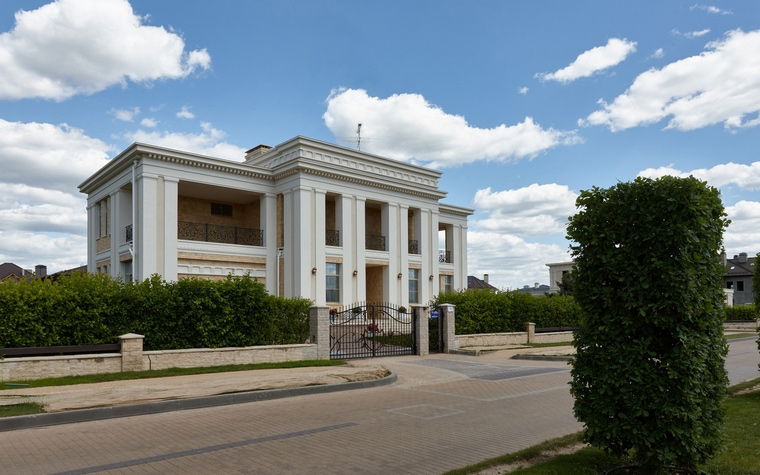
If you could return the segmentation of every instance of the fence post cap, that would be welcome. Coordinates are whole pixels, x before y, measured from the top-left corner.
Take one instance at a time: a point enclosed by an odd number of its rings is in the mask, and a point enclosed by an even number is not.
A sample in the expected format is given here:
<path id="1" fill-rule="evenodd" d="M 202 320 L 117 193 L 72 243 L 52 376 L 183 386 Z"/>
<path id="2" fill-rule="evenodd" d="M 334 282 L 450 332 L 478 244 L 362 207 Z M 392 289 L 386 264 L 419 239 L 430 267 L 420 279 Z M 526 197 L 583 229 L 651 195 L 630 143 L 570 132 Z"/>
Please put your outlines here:
<path id="1" fill-rule="evenodd" d="M 141 335 L 133 333 L 129 333 L 128 334 L 120 335 L 118 338 L 121 340 L 134 339 L 144 339 L 144 335 Z"/>

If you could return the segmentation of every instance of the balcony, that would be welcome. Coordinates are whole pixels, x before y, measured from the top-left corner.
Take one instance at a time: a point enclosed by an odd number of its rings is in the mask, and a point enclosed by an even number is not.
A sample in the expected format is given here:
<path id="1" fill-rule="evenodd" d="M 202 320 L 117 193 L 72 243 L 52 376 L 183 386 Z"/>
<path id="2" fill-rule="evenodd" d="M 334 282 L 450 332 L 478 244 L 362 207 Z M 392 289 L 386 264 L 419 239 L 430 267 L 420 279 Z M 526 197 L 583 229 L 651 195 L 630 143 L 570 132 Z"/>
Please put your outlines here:
<path id="1" fill-rule="evenodd" d="M 439 250 L 439 263 L 446 263 L 450 264 L 453 263 L 452 257 L 451 255 L 451 251 L 449 251 Z"/>
<path id="2" fill-rule="evenodd" d="M 197 241 L 254 246 L 263 246 L 264 230 L 238 227 L 178 221 L 178 239 Z"/>
<path id="3" fill-rule="evenodd" d="M 419 255 L 420 253 L 419 245 L 419 241 L 417 240 L 409 240 L 408 243 L 408 253 L 410 254 Z"/>
<path id="4" fill-rule="evenodd" d="M 387 251 L 386 242 L 386 237 L 378 235 L 366 235 L 365 240 L 365 248 L 368 250 L 383 251 Z"/>
<path id="5" fill-rule="evenodd" d="M 340 247 L 340 230 L 326 229 L 325 242 L 326 246 L 331 246 Z"/>

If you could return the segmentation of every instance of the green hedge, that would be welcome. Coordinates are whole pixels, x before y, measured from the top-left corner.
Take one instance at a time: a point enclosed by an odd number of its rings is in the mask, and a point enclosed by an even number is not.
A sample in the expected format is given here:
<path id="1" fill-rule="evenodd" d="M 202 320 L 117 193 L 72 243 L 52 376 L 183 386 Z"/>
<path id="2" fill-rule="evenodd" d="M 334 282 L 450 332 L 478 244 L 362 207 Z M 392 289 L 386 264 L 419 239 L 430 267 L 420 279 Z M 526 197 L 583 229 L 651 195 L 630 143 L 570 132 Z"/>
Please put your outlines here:
<path id="1" fill-rule="evenodd" d="M 758 317 L 755 305 L 753 304 L 747 304 L 738 306 L 725 307 L 725 320 L 732 321 L 752 321 L 757 319 Z"/>
<path id="2" fill-rule="evenodd" d="M 115 342 L 119 335 L 132 332 L 145 335 L 145 350 L 151 350 L 303 343 L 308 337 L 309 329 L 308 311 L 311 301 L 304 299 L 284 299 L 268 295 L 263 285 L 247 277 L 213 281 L 198 279 L 187 279 L 176 282 L 166 282 L 156 276 L 139 283 L 126 283 L 103 276 L 82 273 L 64 277 L 55 282 L 47 280 L 36 280 L 26 283 L 0 285 L 0 347 L 14 347 L 98 344 Z"/>
<path id="3" fill-rule="evenodd" d="M 548 327 L 577 326 L 581 316 L 581 310 L 572 296 L 535 297 L 526 293 L 514 291 L 502 292 L 494 292 L 482 290 L 441 293 L 434 301 L 432 305 L 451 304 L 456 305 L 456 335 L 488 333 L 515 332 L 525 331 L 525 323 L 534 322 L 537 328 Z"/>

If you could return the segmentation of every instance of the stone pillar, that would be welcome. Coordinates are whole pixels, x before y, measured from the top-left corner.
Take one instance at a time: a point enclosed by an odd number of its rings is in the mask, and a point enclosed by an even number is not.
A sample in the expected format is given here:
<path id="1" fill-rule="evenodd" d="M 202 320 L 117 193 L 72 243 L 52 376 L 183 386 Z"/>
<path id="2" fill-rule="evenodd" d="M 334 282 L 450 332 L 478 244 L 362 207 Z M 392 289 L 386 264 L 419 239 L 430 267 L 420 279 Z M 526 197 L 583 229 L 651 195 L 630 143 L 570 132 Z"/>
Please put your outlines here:
<path id="1" fill-rule="evenodd" d="M 421 306 L 413 306 L 412 309 L 414 316 L 414 330 L 416 334 L 416 342 L 417 346 L 416 351 L 416 355 L 424 356 L 429 354 L 429 329 L 428 329 L 430 314 L 429 307 Z"/>
<path id="2" fill-rule="evenodd" d="M 143 371 L 143 344 L 144 336 L 132 333 L 119 336 L 121 347 L 122 372 L 135 371 Z"/>
<path id="3" fill-rule="evenodd" d="M 457 349 L 457 343 L 455 335 L 455 306 L 451 304 L 443 304 L 438 307 L 439 313 L 439 318 L 442 318 L 442 336 L 443 344 L 442 353 L 451 353 Z"/>
<path id="4" fill-rule="evenodd" d="M 330 360 L 330 331 L 329 308 L 325 307 L 312 306 L 310 309 L 310 344 L 317 344 L 317 359 L 322 360 Z"/>
<path id="5" fill-rule="evenodd" d="M 526 322 L 527 343 L 530 344 L 534 343 L 535 339 L 535 323 L 528 322 L 527 324 Z"/>

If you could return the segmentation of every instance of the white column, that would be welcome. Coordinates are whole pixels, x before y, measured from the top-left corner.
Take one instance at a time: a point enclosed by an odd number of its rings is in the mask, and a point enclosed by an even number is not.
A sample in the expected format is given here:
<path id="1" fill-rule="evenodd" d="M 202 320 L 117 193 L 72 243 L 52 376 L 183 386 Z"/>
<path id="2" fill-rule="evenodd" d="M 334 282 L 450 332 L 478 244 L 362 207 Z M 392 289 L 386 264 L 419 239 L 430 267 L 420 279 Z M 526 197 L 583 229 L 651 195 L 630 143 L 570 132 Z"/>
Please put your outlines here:
<path id="1" fill-rule="evenodd" d="M 266 248 L 266 259 L 265 282 L 266 288 L 270 295 L 277 295 L 278 288 L 277 275 L 277 267 L 278 263 L 277 252 L 277 202 L 276 195 L 272 193 L 268 193 L 260 198 L 260 229 L 264 229 L 264 244 Z"/>
<path id="2" fill-rule="evenodd" d="M 467 286 L 468 264 L 467 253 L 467 226 L 457 226 L 458 234 L 457 232 L 458 256 L 455 266 L 455 275 L 453 285 L 455 289 L 465 289 Z"/>
<path id="3" fill-rule="evenodd" d="M 397 261 L 399 270 L 391 273 L 391 277 L 395 275 L 399 272 L 408 273 L 409 263 L 409 222 L 408 224 L 409 206 L 401 204 L 398 220 L 399 225 L 398 229 L 399 243 L 398 256 Z M 409 301 L 404 299 L 404 292 L 400 285 L 399 279 L 396 279 L 396 285 L 398 289 L 394 302 L 408 307 Z M 390 259 L 393 261 L 393 254 Z M 408 284 L 407 286 L 407 294 L 408 292 Z"/>
<path id="4" fill-rule="evenodd" d="M 396 257 L 399 252 L 400 241 L 398 220 L 399 214 L 397 205 L 388 203 L 382 207 L 382 229 L 383 233 L 386 237 L 387 249 L 389 257 L 389 263 L 387 271 L 383 273 L 384 282 L 383 289 L 383 301 L 400 303 L 399 287 L 397 277 L 398 272 L 404 272 L 403 268 L 399 268 L 399 263 Z"/>
<path id="5" fill-rule="evenodd" d="M 439 218 L 439 214 L 437 210 L 431 210 L 430 215 L 431 245 L 433 252 L 430 259 L 423 259 L 423 276 L 421 276 L 421 302 L 427 302 L 433 298 L 435 289 L 438 287 L 438 279 L 434 277 L 439 275 L 438 236 Z M 434 276 L 433 281 L 429 280 L 430 275 Z"/>
<path id="6" fill-rule="evenodd" d="M 325 271 L 326 257 L 325 247 L 326 243 L 325 237 L 326 233 L 326 191 L 322 190 L 314 190 L 313 195 L 313 209 L 312 222 L 313 244 L 313 259 L 312 266 L 317 269 L 317 273 L 312 275 L 312 286 L 313 298 L 317 306 L 326 306 L 326 275 Z"/>
<path id="7" fill-rule="evenodd" d="M 293 266 L 295 253 L 294 249 L 296 244 L 294 237 L 294 211 L 295 207 L 293 203 L 294 197 L 292 190 L 283 192 L 283 242 L 284 246 L 283 257 L 283 289 L 284 293 L 281 297 L 291 297 L 294 295 L 293 291 L 294 285 L 293 280 L 295 275 Z"/>
<path id="8" fill-rule="evenodd" d="M 293 191 L 291 201 L 293 208 L 291 224 L 292 248 L 293 257 L 290 268 L 293 275 L 293 287 L 291 296 L 301 297 L 315 300 L 316 296 L 312 294 L 311 287 L 313 277 L 311 268 L 315 267 L 312 251 L 313 242 L 312 217 L 312 204 L 311 190 L 304 188 L 298 188 Z"/>
<path id="9" fill-rule="evenodd" d="M 96 241 L 98 237 L 97 201 L 90 203 L 88 199 L 87 214 L 87 271 L 90 273 L 94 273 L 96 269 Z"/>
<path id="10" fill-rule="evenodd" d="M 163 206 L 158 210 L 164 214 L 160 221 L 163 225 L 163 248 L 162 246 L 163 257 L 162 274 L 167 281 L 176 281 L 178 278 L 178 255 L 177 247 L 178 231 L 178 185 L 179 179 L 174 177 L 163 177 Z"/>
<path id="11" fill-rule="evenodd" d="M 157 260 L 157 212 L 156 208 L 157 198 L 157 178 L 141 174 L 138 178 L 138 197 L 137 236 L 135 237 L 137 246 L 138 264 L 135 270 L 135 278 L 139 281 L 145 280 L 154 274 L 158 273 Z"/>
<path id="12" fill-rule="evenodd" d="M 341 298 L 341 304 L 346 305 L 358 301 L 356 293 L 356 285 L 360 273 L 364 274 L 365 270 L 357 268 L 355 261 L 354 250 L 355 248 L 353 215 L 352 210 L 352 198 L 348 196 L 342 195 L 336 201 L 336 223 L 340 233 L 340 244 L 342 248 L 343 264 L 342 264 L 340 280 Z M 358 272 L 356 276 L 352 275 L 354 271 Z"/>
<path id="13" fill-rule="evenodd" d="M 354 290 L 356 295 L 355 301 L 366 301 L 367 298 L 366 291 L 366 201 L 364 197 L 356 197 L 354 203 L 354 213 L 353 220 L 355 225 L 353 238 L 355 253 L 355 265 L 358 270 L 358 274 L 357 278 L 354 282 L 355 286 Z"/>
<path id="14" fill-rule="evenodd" d="M 108 232 L 111 238 L 110 257 L 109 272 L 112 277 L 118 277 L 121 272 L 121 268 L 119 258 L 119 249 L 121 241 L 121 238 L 119 222 L 119 203 L 120 193 L 116 190 L 110 194 L 109 207 L 108 211 L 109 217 L 109 228 Z"/>

